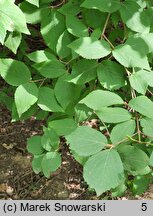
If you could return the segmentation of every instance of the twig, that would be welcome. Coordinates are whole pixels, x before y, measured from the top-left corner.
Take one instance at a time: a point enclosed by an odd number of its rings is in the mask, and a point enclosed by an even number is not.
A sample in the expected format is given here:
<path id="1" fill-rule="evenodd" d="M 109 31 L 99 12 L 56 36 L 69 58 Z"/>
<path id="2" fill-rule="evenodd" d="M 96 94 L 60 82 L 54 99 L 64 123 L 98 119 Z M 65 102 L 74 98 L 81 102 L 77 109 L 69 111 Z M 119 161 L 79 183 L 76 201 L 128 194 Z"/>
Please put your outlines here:
<path id="1" fill-rule="evenodd" d="M 139 142 L 141 142 L 141 132 L 139 122 L 138 113 L 136 111 L 135 117 L 137 126 L 138 138 Z"/>
<path id="2" fill-rule="evenodd" d="M 153 136 L 151 136 L 147 135 L 147 137 L 151 138 L 152 140 L 153 138 Z M 144 135 L 146 138 L 146 133 L 145 135 L 144 133 L 140 131 L 142 135 Z"/>
<path id="3" fill-rule="evenodd" d="M 104 35 L 103 34 L 103 38 L 109 43 L 113 50 L 114 49 L 116 48 L 114 46 L 109 39 Z"/>
<path id="4" fill-rule="evenodd" d="M 63 5 L 65 2 L 65 0 L 64 0 L 58 4 L 53 6 L 52 4 L 50 7 L 50 8 L 54 9 L 59 7 Z"/>
<path id="5" fill-rule="evenodd" d="M 123 142 L 128 140 L 129 137 L 127 136 L 126 138 L 114 144 L 114 146 L 116 146 L 123 143 Z M 133 137 L 137 135 L 137 133 L 136 133 L 131 136 L 132 137 Z"/>
<path id="6" fill-rule="evenodd" d="M 67 62 L 62 61 L 64 60 L 59 59 L 59 61 L 67 66 L 68 65 L 74 60 L 76 59 L 72 59 Z"/>
<path id="7" fill-rule="evenodd" d="M 101 120 L 101 121 L 105 128 L 107 132 L 109 137 L 110 137 L 110 133 L 106 124 Z"/>
<path id="8" fill-rule="evenodd" d="M 45 80 L 44 78 L 39 86 L 39 88 L 42 86 L 47 78 L 45 78 Z"/>
<path id="9" fill-rule="evenodd" d="M 124 67 L 126 72 L 128 76 L 128 78 L 131 74 L 131 72 L 125 67 Z"/>
<path id="10" fill-rule="evenodd" d="M 149 145 L 153 146 L 153 144 L 149 142 L 144 142 L 142 141 L 138 142 L 140 141 L 132 138 L 133 137 L 128 136 L 128 138 L 132 141 L 137 143 Z"/>
<path id="11" fill-rule="evenodd" d="M 34 82 L 40 82 L 44 80 L 44 77 L 43 79 L 33 80 L 29 81 L 33 83 Z M 46 78 L 45 77 L 45 79 L 46 79 Z"/>
<path id="12" fill-rule="evenodd" d="M 153 97 L 153 93 L 148 89 L 147 90 Z"/>
<path id="13" fill-rule="evenodd" d="M 111 149 L 115 147 L 116 146 L 112 144 L 108 144 L 107 143 L 106 148 Z"/>
<path id="14" fill-rule="evenodd" d="M 123 23 L 124 27 L 124 37 L 123 41 L 126 41 L 128 39 L 128 35 L 127 28 L 125 24 L 126 23 Z"/>
<path id="15" fill-rule="evenodd" d="M 109 13 L 106 19 L 106 21 L 104 25 L 103 30 L 101 35 L 101 39 L 102 39 L 105 33 L 108 23 L 110 17 L 110 13 Z"/>

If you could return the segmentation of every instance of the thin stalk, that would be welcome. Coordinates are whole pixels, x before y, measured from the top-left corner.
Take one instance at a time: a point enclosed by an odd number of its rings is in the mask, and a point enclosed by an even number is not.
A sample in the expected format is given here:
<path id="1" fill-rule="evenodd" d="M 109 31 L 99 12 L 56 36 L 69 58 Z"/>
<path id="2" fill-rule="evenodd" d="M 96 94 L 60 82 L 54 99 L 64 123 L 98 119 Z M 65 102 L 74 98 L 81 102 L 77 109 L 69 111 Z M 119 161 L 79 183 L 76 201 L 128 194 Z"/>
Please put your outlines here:
<path id="1" fill-rule="evenodd" d="M 114 49 L 116 48 L 114 46 L 109 39 L 104 35 L 103 34 L 103 38 L 109 43 L 113 50 Z"/>
<path id="2" fill-rule="evenodd" d="M 40 82 L 44 80 L 44 77 L 43 79 L 33 80 L 32 80 L 29 82 L 35 83 L 36 82 Z M 46 78 L 45 77 L 45 79 L 46 79 Z"/>
<path id="3" fill-rule="evenodd" d="M 63 5 L 64 3 L 65 5 L 65 0 L 63 0 L 63 1 L 56 5 L 52 6 L 49 7 L 53 9 L 56 8 L 57 8 Z"/>
<path id="4" fill-rule="evenodd" d="M 110 13 L 109 13 L 106 19 L 103 29 L 101 36 L 101 40 L 102 39 L 104 35 L 109 21 L 110 15 Z"/>
<path id="5" fill-rule="evenodd" d="M 117 146 L 118 145 L 123 143 L 124 142 L 129 140 L 129 139 L 128 135 L 126 138 L 114 144 L 108 144 L 107 143 L 106 148 L 112 148 Z M 132 137 L 136 136 L 138 134 L 136 133 L 132 135 L 131 138 L 132 140 Z"/>
<path id="6" fill-rule="evenodd" d="M 138 135 L 138 139 L 140 143 L 141 141 L 141 132 L 139 122 L 138 113 L 136 112 L 135 116 L 136 120 L 137 129 Z"/>
<path id="7" fill-rule="evenodd" d="M 148 88 L 147 90 L 151 95 L 152 97 L 153 95 L 153 94 Z"/>
<path id="8" fill-rule="evenodd" d="M 42 86 L 47 78 L 43 79 L 39 86 L 39 88 Z"/>
<path id="9" fill-rule="evenodd" d="M 133 139 L 133 138 L 128 136 L 129 139 L 134 142 L 142 144 L 149 145 L 153 146 L 153 144 L 149 142 L 145 142 L 141 141 L 139 143 L 139 140 Z"/>
<path id="10" fill-rule="evenodd" d="M 140 143 L 141 141 L 141 132 L 139 122 L 138 114 L 135 110 L 135 118 L 137 127 L 138 139 Z M 136 98 L 136 94 L 135 90 L 131 87 L 131 94 L 132 98 Z M 131 76 L 131 72 L 126 68 L 125 69 L 128 76 L 129 78 Z"/>
<path id="11" fill-rule="evenodd" d="M 105 128 L 109 137 L 110 137 L 110 133 L 106 124 L 101 120 L 101 121 Z"/>
<path id="12" fill-rule="evenodd" d="M 126 138 L 114 144 L 116 146 L 123 143 L 123 142 L 128 141 L 129 137 L 127 136 Z M 137 133 L 136 133 L 132 135 L 131 138 L 137 135 Z"/>
<path id="13" fill-rule="evenodd" d="M 111 149 L 115 147 L 113 144 L 107 144 L 106 147 L 107 149 Z"/>

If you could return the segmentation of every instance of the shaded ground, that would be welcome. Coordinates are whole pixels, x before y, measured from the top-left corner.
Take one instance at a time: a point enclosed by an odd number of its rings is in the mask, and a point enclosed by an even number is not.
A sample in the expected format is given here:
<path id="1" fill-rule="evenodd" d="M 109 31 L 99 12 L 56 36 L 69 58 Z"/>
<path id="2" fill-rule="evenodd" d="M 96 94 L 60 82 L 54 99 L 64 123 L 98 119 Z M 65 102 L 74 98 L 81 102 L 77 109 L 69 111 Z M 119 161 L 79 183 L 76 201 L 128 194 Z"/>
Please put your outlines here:
<path id="1" fill-rule="evenodd" d="M 9 112 L 4 107 L 0 106 L 0 199 L 44 199 L 48 200 L 59 199 L 97 199 L 95 194 L 89 193 L 86 185 L 83 181 L 82 176 L 82 169 L 78 163 L 74 161 L 69 152 L 66 145 L 63 142 L 62 148 L 62 152 L 63 158 L 62 167 L 49 179 L 47 179 L 43 176 L 34 174 L 31 168 L 31 155 L 27 153 L 26 148 L 26 142 L 27 138 L 33 135 L 42 133 L 42 122 L 32 119 L 20 122 L 15 123 L 11 123 L 11 117 Z M 153 199 L 153 185 L 151 185 L 149 190 L 141 197 L 134 197 L 127 193 L 124 197 L 116 199 Z M 109 195 L 106 197 L 109 198 Z"/>

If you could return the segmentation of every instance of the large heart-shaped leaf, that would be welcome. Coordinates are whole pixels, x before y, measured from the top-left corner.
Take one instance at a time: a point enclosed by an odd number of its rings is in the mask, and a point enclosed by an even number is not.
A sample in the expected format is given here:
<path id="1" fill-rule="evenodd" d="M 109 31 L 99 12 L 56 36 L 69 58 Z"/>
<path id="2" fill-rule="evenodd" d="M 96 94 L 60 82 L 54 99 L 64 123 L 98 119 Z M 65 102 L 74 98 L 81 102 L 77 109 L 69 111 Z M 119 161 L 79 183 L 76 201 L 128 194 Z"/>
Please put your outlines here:
<path id="1" fill-rule="evenodd" d="M 84 167 L 83 174 L 85 180 L 91 188 L 95 189 L 98 196 L 102 194 L 104 192 L 111 189 L 116 187 L 119 185 L 120 185 L 124 178 L 123 165 L 119 155 L 116 150 L 106 150 L 96 154 L 89 158 Z"/>

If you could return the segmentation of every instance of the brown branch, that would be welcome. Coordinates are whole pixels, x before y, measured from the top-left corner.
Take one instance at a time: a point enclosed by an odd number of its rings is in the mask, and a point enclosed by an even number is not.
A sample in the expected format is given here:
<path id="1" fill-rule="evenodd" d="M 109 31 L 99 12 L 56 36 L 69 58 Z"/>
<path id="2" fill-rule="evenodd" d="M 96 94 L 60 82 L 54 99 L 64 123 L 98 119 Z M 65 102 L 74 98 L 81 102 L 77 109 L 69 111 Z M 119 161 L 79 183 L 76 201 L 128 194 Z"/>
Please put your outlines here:
<path id="1" fill-rule="evenodd" d="M 59 7 L 63 5 L 64 3 L 65 5 L 65 0 L 63 0 L 63 1 L 56 5 L 51 5 L 50 8 L 54 9 Z"/>

